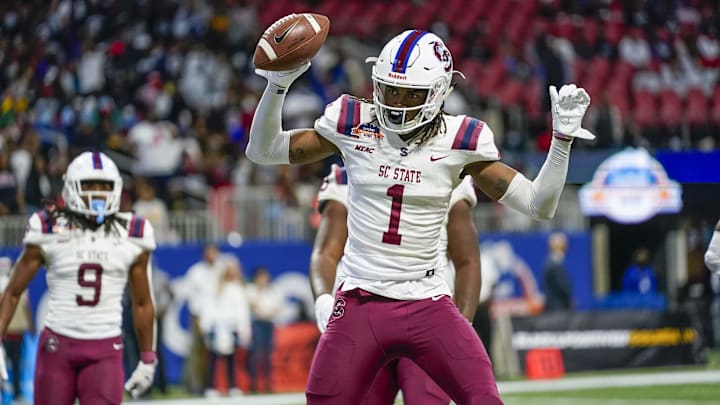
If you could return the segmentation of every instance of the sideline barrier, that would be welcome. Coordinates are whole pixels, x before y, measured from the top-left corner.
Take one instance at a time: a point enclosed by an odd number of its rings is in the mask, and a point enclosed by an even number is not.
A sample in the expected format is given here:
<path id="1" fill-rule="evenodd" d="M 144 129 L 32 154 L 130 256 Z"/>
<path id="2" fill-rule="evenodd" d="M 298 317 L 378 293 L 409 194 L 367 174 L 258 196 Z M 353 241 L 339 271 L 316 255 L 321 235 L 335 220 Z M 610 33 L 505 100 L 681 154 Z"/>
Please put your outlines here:
<path id="1" fill-rule="evenodd" d="M 558 312 L 530 317 L 513 317 L 512 349 L 517 351 L 523 365 L 532 364 L 532 370 L 526 369 L 526 374 L 535 373 L 535 350 L 557 350 L 561 355 L 565 371 L 569 372 L 595 370 L 702 364 L 707 362 L 704 341 L 691 323 L 690 316 L 684 311 L 666 311 L 635 310 L 609 311 Z"/>

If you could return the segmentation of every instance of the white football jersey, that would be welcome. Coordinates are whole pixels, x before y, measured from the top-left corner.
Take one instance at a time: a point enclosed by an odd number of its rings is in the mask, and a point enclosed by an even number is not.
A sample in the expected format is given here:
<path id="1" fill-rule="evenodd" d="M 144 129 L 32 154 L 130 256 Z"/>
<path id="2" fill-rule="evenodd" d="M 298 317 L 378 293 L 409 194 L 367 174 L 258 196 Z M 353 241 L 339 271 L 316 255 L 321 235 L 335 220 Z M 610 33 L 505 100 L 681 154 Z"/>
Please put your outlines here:
<path id="1" fill-rule="evenodd" d="M 348 241 L 340 267 L 348 277 L 342 289 L 361 287 L 387 296 L 386 292 L 368 285 L 379 280 L 407 281 L 431 278 L 435 288 L 411 292 L 393 298 L 423 298 L 437 294 L 438 289 L 447 286 L 441 277 L 436 277 L 444 263 L 440 255 L 441 234 L 452 191 L 460 182 L 461 170 L 470 163 L 481 161 L 495 161 L 500 158 L 490 128 L 481 121 L 470 117 L 445 115 L 445 129 L 419 147 L 412 141 L 408 144 L 393 133 L 383 133 L 374 122 L 374 105 L 346 94 L 327 106 L 324 115 L 315 122 L 315 130 L 339 148 L 344 158 L 348 179 Z"/>
<path id="2" fill-rule="evenodd" d="M 338 202 L 347 207 L 347 193 L 348 193 L 346 168 L 333 164 L 330 173 L 323 180 L 323 182 L 318 192 L 318 203 L 321 209 L 326 202 L 333 200 Z M 441 231 L 441 237 L 439 253 L 442 259 L 446 259 L 446 265 L 440 267 L 451 293 L 454 293 L 454 268 L 452 262 L 447 259 L 447 248 L 448 238 L 447 229 L 448 215 L 446 214 Z M 472 207 L 477 206 L 477 197 L 473 185 L 472 177 L 466 175 L 463 180 L 452 192 L 449 207 L 453 207 L 455 203 L 464 200 Z M 339 270 L 336 276 L 334 291 L 343 280 L 344 282 L 345 275 Z M 395 282 L 391 281 L 386 281 L 384 290 L 387 292 L 394 289 Z M 406 289 L 404 283 L 401 283 L 400 290 Z"/>
<path id="3" fill-rule="evenodd" d="M 39 211 L 30 217 L 23 244 L 40 246 L 44 257 L 49 297 L 48 312 L 45 321 L 45 326 L 62 335 L 78 339 L 102 339 L 121 335 L 122 309 L 122 295 L 127 282 L 129 269 L 143 251 L 152 251 L 156 247 L 152 227 L 149 222 L 130 213 L 116 213 L 117 217 L 127 220 L 126 226 L 106 233 L 104 225 L 95 230 L 72 229 L 64 218 L 53 219 L 46 211 Z"/>

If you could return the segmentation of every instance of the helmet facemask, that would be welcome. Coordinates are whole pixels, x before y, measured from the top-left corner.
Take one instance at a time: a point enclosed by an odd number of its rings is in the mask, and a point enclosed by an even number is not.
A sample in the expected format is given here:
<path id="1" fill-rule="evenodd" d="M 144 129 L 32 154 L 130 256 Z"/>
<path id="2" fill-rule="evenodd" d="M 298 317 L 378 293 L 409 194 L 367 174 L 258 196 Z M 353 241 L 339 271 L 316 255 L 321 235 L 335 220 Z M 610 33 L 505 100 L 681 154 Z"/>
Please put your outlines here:
<path id="1" fill-rule="evenodd" d="M 444 92 L 445 84 L 440 80 L 436 82 L 431 86 L 400 86 L 388 83 L 381 80 L 374 80 L 374 103 L 377 109 L 376 115 L 381 127 L 399 134 L 405 134 L 411 132 L 424 125 L 432 121 L 440 111 L 446 96 L 441 92 Z M 415 106 L 400 107 L 391 105 L 386 102 L 387 98 L 387 93 L 391 87 L 401 87 L 407 89 L 411 89 L 424 90 L 426 94 L 423 101 L 419 104 Z"/>
<path id="2" fill-rule="evenodd" d="M 440 112 L 444 102 L 451 90 L 451 79 L 453 72 L 452 58 L 449 51 L 439 37 L 432 33 L 415 30 L 402 33 L 387 43 L 377 58 L 368 58 L 365 62 L 374 62 L 372 70 L 373 96 L 378 124 L 385 130 L 400 134 L 409 133 L 432 121 Z M 390 105 L 387 101 L 387 91 L 389 87 L 419 90 L 426 90 L 425 100 L 417 105 L 411 106 Z"/>

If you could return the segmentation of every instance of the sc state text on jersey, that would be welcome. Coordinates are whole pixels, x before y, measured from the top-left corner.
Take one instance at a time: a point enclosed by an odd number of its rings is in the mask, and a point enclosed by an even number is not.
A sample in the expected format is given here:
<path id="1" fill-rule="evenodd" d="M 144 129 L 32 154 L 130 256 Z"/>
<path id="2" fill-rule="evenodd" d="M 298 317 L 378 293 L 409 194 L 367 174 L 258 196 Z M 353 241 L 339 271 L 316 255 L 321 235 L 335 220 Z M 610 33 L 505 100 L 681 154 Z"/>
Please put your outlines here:
<path id="1" fill-rule="evenodd" d="M 410 169 L 402 167 L 394 167 L 387 165 L 380 165 L 378 171 L 378 176 L 386 179 L 390 179 L 401 182 L 406 183 L 411 183 L 418 184 L 422 181 L 421 177 L 422 173 L 420 170 Z"/>
<path id="2" fill-rule="evenodd" d="M 108 251 L 90 250 L 76 250 L 76 259 L 82 261 L 86 261 L 99 262 L 103 263 L 109 261 L 110 255 Z"/>

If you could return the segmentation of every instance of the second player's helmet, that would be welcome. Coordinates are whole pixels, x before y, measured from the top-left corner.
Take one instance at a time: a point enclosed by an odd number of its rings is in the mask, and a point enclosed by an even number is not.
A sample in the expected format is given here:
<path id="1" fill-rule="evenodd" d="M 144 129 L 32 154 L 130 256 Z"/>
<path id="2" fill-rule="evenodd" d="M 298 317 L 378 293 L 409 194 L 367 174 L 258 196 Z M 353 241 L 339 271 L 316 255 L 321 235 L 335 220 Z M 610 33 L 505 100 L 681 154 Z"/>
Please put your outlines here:
<path id="1" fill-rule="evenodd" d="M 99 222 L 106 216 L 118 212 L 120 204 L 123 185 L 119 170 L 113 161 L 103 153 L 97 152 L 84 152 L 75 158 L 68 166 L 64 178 L 64 184 L 62 195 L 68 209 L 74 212 L 97 217 Z M 100 181 L 112 183 L 112 189 L 108 191 L 92 190 L 83 190 L 83 182 Z"/>
<path id="2" fill-rule="evenodd" d="M 453 67 L 452 56 L 442 40 L 436 35 L 429 32 L 417 30 L 408 30 L 390 40 L 384 47 L 378 57 L 369 59 L 375 61 L 372 70 L 373 90 L 378 122 L 382 128 L 398 133 L 408 133 L 433 120 L 437 115 L 450 92 Z M 385 104 L 385 89 L 389 86 L 428 90 L 427 97 L 421 105 L 414 107 L 398 107 Z M 411 116 L 414 110 L 418 114 Z"/>

